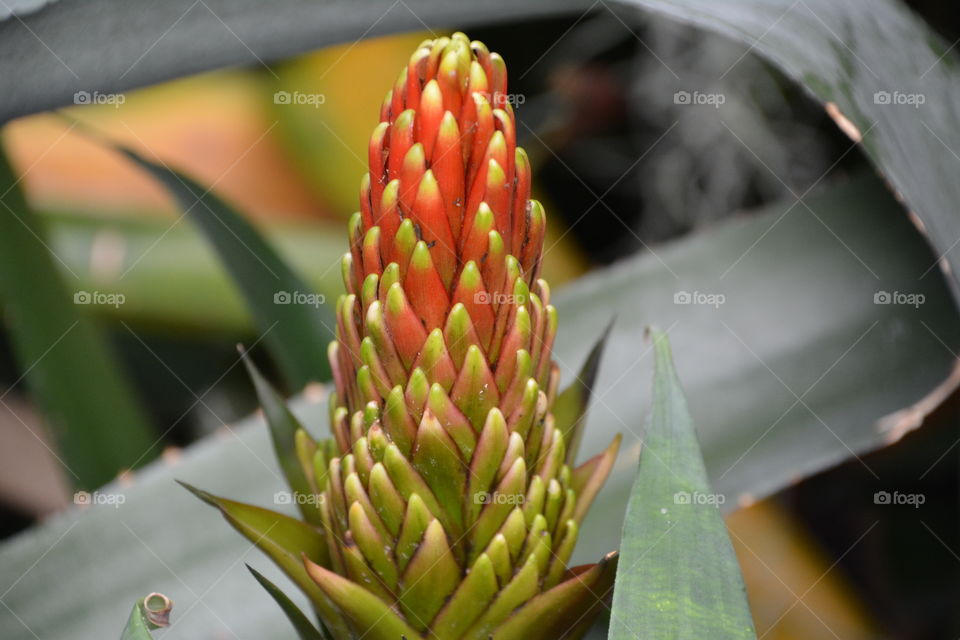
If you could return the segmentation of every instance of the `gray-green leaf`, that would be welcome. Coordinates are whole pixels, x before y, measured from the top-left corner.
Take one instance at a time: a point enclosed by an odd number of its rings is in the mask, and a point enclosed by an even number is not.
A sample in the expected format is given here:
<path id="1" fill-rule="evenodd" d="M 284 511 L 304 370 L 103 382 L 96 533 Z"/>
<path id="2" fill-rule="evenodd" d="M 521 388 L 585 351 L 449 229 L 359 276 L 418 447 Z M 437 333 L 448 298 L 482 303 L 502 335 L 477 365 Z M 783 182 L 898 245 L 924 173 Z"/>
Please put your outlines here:
<path id="1" fill-rule="evenodd" d="M 646 428 L 640 466 L 627 508 L 614 593 L 609 638 L 615 640 L 709 638 L 713 640 L 752 638 L 756 637 L 738 564 L 718 507 L 724 496 L 712 492 L 682 389 L 674 368 L 667 335 L 658 330 L 651 331 L 656 359 L 651 413 Z"/>

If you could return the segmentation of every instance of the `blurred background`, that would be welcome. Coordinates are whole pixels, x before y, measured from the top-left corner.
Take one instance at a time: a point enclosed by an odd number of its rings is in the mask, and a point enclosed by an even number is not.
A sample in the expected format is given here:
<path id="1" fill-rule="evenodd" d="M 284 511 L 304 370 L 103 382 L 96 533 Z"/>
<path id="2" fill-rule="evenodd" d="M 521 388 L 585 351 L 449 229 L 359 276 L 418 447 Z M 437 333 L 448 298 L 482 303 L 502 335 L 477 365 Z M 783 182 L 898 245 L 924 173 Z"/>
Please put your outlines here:
<path id="1" fill-rule="evenodd" d="M 227 273 L 166 191 L 143 171 L 97 138 L 123 143 L 148 159 L 183 171 L 245 213 L 318 290 L 333 300 L 341 288 L 339 262 L 366 161 L 366 144 L 384 93 L 413 48 L 429 34 L 411 33 L 325 49 L 268 67 L 218 71 L 129 92 L 119 104 L 83 105 L 15 120 L 2 128 L 3 143 L 30 206 L 41 217 L 59 266 L 78 275 L 77 292 L 107 290 L 125 295 L 121 304 L 92 304 L 146 414 L 142 418 L 153 445 L 137 466 L 164 457 L 252 412 L 257 406 L 246 373 L 236 363 L 235 344 L 255 341 L 258 333 Z M 536 170 L 534 191 L 551 215 L 544 274 L 555 288 L 590 270 L 784 198 L 823 180 L 838 183 L 873 169 L 816 102 L 743 46 L 667 20 L 622 18 L 615 9 L 572 17 L 469 31 L 509 61 L 511 92 L 517 95 L 518 136 Z M 861 464 L 852 462 L 805 480 L 770 499 L 746 505 L 728 517 L 760 635 L 770 639 L 845 638 L 943 638 L 960 636 L 960 549 L 957 518 L 959 449 L 953 447 L 960 404 L 953 397 L 927 419 L 924 428 L 869 458 L 870 466 L 927 498 L 922 520 L 908 508 L 892 510 L 847 499 L 880 489 Z M 72 504 L 75 481 L 63 472 L 58 443 L 33 405 L 5 329 L 0 332 L 0 375 L 5 411 L 0 412 L 0 536 L 10 537 Z M 949 43 L 960 37 L 960 9 L 954 4 L 918 0 L 910 3 Z M 723 117 L 708 109 L 678 109 L 677 94 L 692 84 L 724 96 Z M 254 344 L 253 355 L 279 386 L 288 382 Z M 854 544 L 872 522 L 876 529 L 863 544 Z"/>

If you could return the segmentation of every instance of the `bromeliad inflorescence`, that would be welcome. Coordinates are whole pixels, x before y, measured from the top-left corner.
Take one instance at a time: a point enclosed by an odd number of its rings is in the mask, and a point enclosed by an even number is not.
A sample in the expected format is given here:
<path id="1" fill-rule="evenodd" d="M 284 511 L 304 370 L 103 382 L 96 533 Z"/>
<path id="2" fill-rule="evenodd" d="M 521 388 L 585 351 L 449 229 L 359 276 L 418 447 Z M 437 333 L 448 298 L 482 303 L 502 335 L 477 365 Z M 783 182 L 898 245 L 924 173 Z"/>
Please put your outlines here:
<path id="1" fill-rule="evenodd" d="M 577 468 L 572 468 L 580 419 L 554 418 L 559 372 L 550 354 L 558 323 L 547 285 L 539 276 L 546 218 L 541 204 L 529 198 L 531 169 L 525 152 L 516 146 L 516 129 L 503 58 L 459 33 L 421 43 L 385 100 L 369 145 L 369 174 L 361 181 L 361 209 L 349 223 L 350 252 L 342 260 L 347 293 L 337 302 L 337 336 L 329 351 L 337 391 L 330 396 L 332 441 L 316 442 L 300 428 L 285 468 L 294 485 L 320 498 L 299 505 L 307 524 L 298 529 L 308 549 L 266 549 L 308 594 L 325 627 L 338 639 L 572 638 L 584 634 L 614 580 L 615 553 L 590 566 L 568 567 L 580 523 L 611 468 L 619 442 Z M 248 538 L 255 539 L 256 527 L 244 526 L 226 502 L 206 494 Z M 270 422 L 292 418 L 288 413 L 278 416 L 266 406 Z M 277 514 L 278 526 L 297 528 Z"/>

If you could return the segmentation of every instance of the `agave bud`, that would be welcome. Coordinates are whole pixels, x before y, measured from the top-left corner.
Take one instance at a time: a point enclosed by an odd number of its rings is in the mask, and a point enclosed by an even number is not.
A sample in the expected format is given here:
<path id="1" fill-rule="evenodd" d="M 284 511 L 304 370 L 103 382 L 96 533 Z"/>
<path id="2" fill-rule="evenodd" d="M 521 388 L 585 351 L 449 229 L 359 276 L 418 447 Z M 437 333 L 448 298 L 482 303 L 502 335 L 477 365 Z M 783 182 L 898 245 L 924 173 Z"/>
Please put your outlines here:
<path id="1" fill-rule="evenodd" d="M 350 250 L 342 264 L 347 294 L 338 301 L 337 339 L 329 351 L 337 385 L 331 413 L 336 446 L 324 471 L 321 514 L 330 556 L 328 567 L 306 561 L 309 574 L 352 629 L 370 638 L 423 637 L 454 638 L 532 638 L 577 637 L 596 611 L 613 575 L 612 556 L 591 567 L 568 568 L 582 518 L 609 470 L 618 444 L 574 471 L 568 465 L 567 437 L 551 414 L 559 372 L 550 355 L 558 323 L 547 284 L 538 278 L 545 228 L 544 208 L 530 197 L 530 163 L 516 143 L 515 116 L 508 97 L 504 59 L 460 33 L 422 43 L 385 98 L 369 147 L 369 173 L 361 182 L 360 209 L 349 222 Z"/>
<path id="2" fill-rule="evenodd" d="M 569 567 L 581 521 L 612 466 L 620 439 L 578 468 L 571 468 L 587 382 L 564 394 L 563 413 L 553 414 L 559 371 L 550 354 L 558 326 L 547 283 L 538 277 L 545 229 L 544 207 L 530 197 L 530 163 L 516 143 L 515 117 L 508 96 L 504 59 L 460 33 L 420 44 L 384 101 L 369 146 L 369 174 L 361 181 L 360 210 L 349 222 L 350 250 L 342 260 L 346 294 L 338 300 L 336 338 L 329 351 L 337 391 L 330 396 L 332 442 L 315 442 L 302 430 L 295 431 L 293 454 L 286 456 L 285 470 L 295 489 L 305 487 L 321 499 L 300 508 L 307 523 L 285 540 L 310 540 L 310 550 L 301 550 L 304 571 L 290 563 L 297 541 L 268 546 L 255 538 L 273 527 L 295 530 L 288 518 L 252 511 L 257 526 L 238 526 L 237 504 L 202 494 L 220 507 L 238 529 L 263 547 L 307 593 L 333 637 L 379 639 L 522 638 L 526 640 L 580 637 L 603 606 L 615 573 L 615 552 L 594 565 Z M 276 406 L 276 398 L 258 388 L 271 424 L 294 420 Z M 301 469 L 288 470 L 294 457 Z"/>

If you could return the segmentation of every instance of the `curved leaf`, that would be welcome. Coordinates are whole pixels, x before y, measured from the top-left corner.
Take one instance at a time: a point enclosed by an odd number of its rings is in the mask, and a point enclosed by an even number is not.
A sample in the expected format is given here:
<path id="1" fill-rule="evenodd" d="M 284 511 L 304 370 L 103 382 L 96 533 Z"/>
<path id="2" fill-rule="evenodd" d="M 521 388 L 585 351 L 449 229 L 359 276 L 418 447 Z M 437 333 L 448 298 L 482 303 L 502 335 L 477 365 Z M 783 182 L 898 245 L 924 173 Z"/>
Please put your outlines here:
<path id="1" fill-rule="evenodd" d="M 256 331 L 241 294 L 201 233 L 191 224 L 170 225 L 169 221 L 146 215 L 141 211 L 130 211 L 114 216 L 88 216 L 74 210 L 51 212 L 38 210 L 37 215 L 47 230 L 52 251 L 63 260 L 65 269 L 76 274 L 78 289 L 123 294 L 124 304 L 118 307 L 99 305 L 88 308 L 94 316 L 128 323 L 134 328 L 145 325 L 154 330 L 203 336 L 213 335 L 228 340 L 247 339 Z M 314 223 L 272 224 L 264 228 L 266 238 L 298 273 L 305 274 L 308 286 L 332 301 L 343 289 L 340 270 L 329 267 L 343 255 L 343 230 L 340 224 Z M 93 256 L 106 236 L 125 249 L 115 271 L 107 273 L 98 268 Z"/>
<path id="2" fill-rule="evenodd" d="M 639 6 L 746 42 L 745 52 L 756 51 L 826 104 L 828 113 L 845 133 L 859 143 L 920 220 L 939 257 L 946 259 L 953 295 L 960 298 L 960 218 L 956 214 L 956 204 L 960 199 L 960 181 L 955 179 L 960 165 L 960 69 L 955 51 L 903 2 L 893 0 L 656 0 L 617 0 L 619 4 Z M 917 277 L 929 278 L 939 259 L 932 259 Z"/>
<path id="3" fill-rule="evenodd" d="M 25 0 L 10 5 L 8 1 L 0 5 L 0 77 L 7 82 L 0 93 L 0 123 L 20 115 L 74 103 L 76 92 L 119 92 L 176 77 L 224 67 L 251 65 L 263 66 L 298 53 L 373 35 L 423 29 L 425 21 L 431 25 L 453 24 L 462 29 L 471 25 L 583 10 L 590 5 L 582 0 L 558 0 L 534 4 L 497 0 L 475 5 L 452 4 L 443 0 L 368 0 L 359 4 L 350 0 L 287 0 L 279 5 L 256 0 L 171 0 L 152 2 L 148 0 L 58 0 L 44 3 Z M 22 60 L 30 60 L 31 74 L 22 73 Z"/>
<path id="4" fill-rule="evenodd" d="M 220 198 L 188 177 L 166 166 L 149 161 L 133 151 L 122 147 L 116 148 L 152 175 L 167 188 L 183 210 L 199 227 L 217 252 L 242 294 L 268 349 L 281 369 L 291 387 L 298 390 L 311 381 L 326 380 L 329 376 L 329 367 L 326 356 L 326 346 L 333 337 L 332 312 L 327 308 L 325 296 L 312 291 L 275 251 L 252 224 Z"/>

